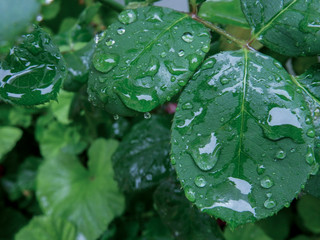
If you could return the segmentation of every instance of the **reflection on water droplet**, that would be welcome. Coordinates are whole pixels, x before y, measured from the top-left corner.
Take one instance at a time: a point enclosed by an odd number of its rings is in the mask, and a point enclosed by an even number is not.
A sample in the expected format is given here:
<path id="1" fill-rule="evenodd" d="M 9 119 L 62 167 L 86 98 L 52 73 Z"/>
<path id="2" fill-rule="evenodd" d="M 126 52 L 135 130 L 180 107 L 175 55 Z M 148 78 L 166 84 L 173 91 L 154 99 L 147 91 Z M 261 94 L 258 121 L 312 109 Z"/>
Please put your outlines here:
<path id="1" fill-rule="evenodd" d="M 306 135 L 311 138 L 314 138 L 315 137 L 315 133 L 314 129 L 310 128 L 312 129 L 308 129 Z"/>
<path id="2" fill-rule="evenodd" d="M 185 110 L 189 110 L 193 108 L 193 106 L 190 102 L 186 102 L 188 103 L 184 103 L 182 106 L 182 109 Z"/>
<path id="3" fill-rule="evenodd" d="M 182 39 L 186 42 L 189 43 L 193 42 L 194 37 L 193 36 L 190 32 L 186 32 L 182 35 Z"/>
<path id="4" fill-rule="evenodd" d="M 163 52 L 159 55 L 163 58 L 166 57 L 167 53 L 166 55 L 166 52 Z"/>
<path id="5" fill-rule="evenodd" d="M 203 136 L 196 139 L 190 144 L 191 149 L 190 153 L 197 166 L 202 170 L 207 171 L 212 169 L 215 165 L 218 159 L 220 152 L 221 145 L 219 143 L 217 138 L 213 132 L 211 135 L 207 136 Z"/>
<path id="6" fill-rule="evenodd" d="M 262 178 L 260 182 L 260 184 L 262 187 L 267 189 L 272 187 L 274 183 L 273 183 L 272 179 L 268 176 L 266 176 Z"/>
<path id="7" fill-rule="evenodd" d="M 175 157 L 173 156 L 172 155 L 170 160 L 172 165 L 175 165 L 176 163 Z"/>
<path id="8" fill-rule="evenodd" d="M 279 150 L 276 155 L 276 158 L 282 160 L 286 157 L 286 152 L 282 150 Z"/>
<path id="9" fill-rule="evenodd" d="M 195 192 L 191 187 L 187 186 L 185 188 L 185 195 L 188 200 L 192 202 L 195 202 L 196 198 Z"/>
<path id="10" fill-rule="evenodd" d="M 184 50 L 180 50 L 178 53 L 179 56 L 181 57 L 185 55 L 185 54 Z"/>
<path id="11" fill-rule="evenodd" d="M 119 56 L 115 54 L 106 53 L 100 52 L 96 52 L 98 53 L 95 53 L 92 59 L 93 64 L 96 69 L 101 72 L 106 73 L 113 69 L 118 63 L 119 59 Z"/>
<path id="12" fill-rule="evenodd" d="M 307 151 L 306 158 L 306 162 L 310 165 L 312 165 L 314 162 L 315 161 L 313 148 L 310 146 L 308 146 Z"/>
<path id="13" fill-rule="evenodd" d="M 203 46 L 201 49 L 204 53 L 208 53 L 210 49 L 211 48 L 207 45 Z"/>
<path id="14" fill-rule="evenodd" d="M 114 45 L 115 41 L 112 39 L 110 38 L 106 40 L 106 45 L 109 46 L 110 46 Z"/>
<path id="15" fill-rule="evenodd" d="M 195 54 L 191 54 L 187 56 L 187 58 L 189 61 L 189 70 L 191 71 L 195 71 L 201 63 L 202 59 L 203 58 L 199 55 Z"/>
<path id="16" fill-rule="evenodd" d="M 119 118 L 119 115 L 115 114 L 117 115 L 113 115 L 114 120 L 116 120 L 116 122 Z"/>
<path id="17" fill-rule="evenodd" d="M 118 28 L 117 32 L 119 35 L 123 35 L 125 33 L 125 29 L 121 27 L 119 28 Z"/>
<path id="18" fill-rule="evenodd" d="M 275 66 L 279 69 L 283 69 L 283 68 L 280 62 L 279 62 L 275 60 L 273 61 L 275 62 L 273 62 Z"/>
<path id="19" fill-rule="evenodd" d="M 276 205 L 276 203 L 273 199 L 269 198 L 264 202 L 264 206 L 268 209 L 274 208 Z"/>
<path id="20" fill-rule="evenodd" d="M 196 177 L 194 181 L 196 186 L 201 188 L 206 186 L 206 182 L 207 183 L 204 176 L 200 175 Z"/>
<path id="21" fill-rule="evenodd" d="M 131 9 L 127 10 L 126 10 L 120 13 L 118 17 L 119 21 L 124 24 L 128 24 L 132 23 L 136 21 L 137 17 L 135 10 Z"/>
<path id="22" fill-rule="evenodd" d="M 261 175 L 265 172 L 265 168 L 264 165 L 258 165 L 257 168 L 257 172 L 260 176 Z"/>
<path id="23" fill-rule="evenodd" d="M 208 69 L 212 68 L 215 64 L 216 63 L 216 59 L 215 58 L 211 58 L 213 59 L 206 60 L 202 66 L 202 69 Z"/>
<path id="24" fill-rule="evenodd" d="M 287 202 L 283 205 L 287 208 L 291 207 L 290 206 L 290 203 L 288 202 Z"/>
<path id="25" fill-rule="evenodd" d="M 144 114 L 144 118 L 146 119 L 150 119 L 152 115 L 150 114 L 152 113 L 147 112 L 145 113 Z"/>
<path id="26" fill-rule="evenodd" d="M 221 84 L 224 85 L 229 83 L 230 81 L 230 79 L 224 77 L 220 79 Z"/>

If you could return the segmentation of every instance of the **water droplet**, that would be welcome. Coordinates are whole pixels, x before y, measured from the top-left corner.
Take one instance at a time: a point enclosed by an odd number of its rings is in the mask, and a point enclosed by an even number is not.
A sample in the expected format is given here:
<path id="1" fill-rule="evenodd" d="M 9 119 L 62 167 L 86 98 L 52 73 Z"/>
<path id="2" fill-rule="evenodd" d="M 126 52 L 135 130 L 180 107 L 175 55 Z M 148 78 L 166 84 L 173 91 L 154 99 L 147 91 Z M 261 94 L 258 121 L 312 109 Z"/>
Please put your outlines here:
<path id="1" fill-rule="evenodd" d="M 273 62 L 275 66 L 279 69 L 283 69 L 282 64 L 279 62 L 275 60 L 273 61 L 275 62 Z"/>
<path id="2" fill-rule="evenodd" d="M 189 70 L 191 71 L 195 71 L 201 63 L 202 59 L 203 58 L 199 55 L 195 54 L 191 54 L 187 56 L 187 58 L 189 61 Z"/>
<path id="3" fill-rule="evenodd" d="M 276 155 L 276 158 L 282 160 L 286 157 L 286 152 L 282 150 L 279 150 Z"/>
<path id="4" fill-rule="evenodd" d="M 190 32 L 186 32 L 182 35 L 182 39 L 186 42 L 189 43 L 193 42 L 194 37 L 193 36 Z"/>
<path id="5" fill-rule="evenodd" d="M 166 57 L 167 53 L 166 52 L 162 52 L 160 55 L 162 58 Z"/>
<path id="6" fill-rule="evenodd" d="M 196 139 L 190 144 L 191 150 L 187 150 L 192 157 L 196 164 L 201 170 L 206 171 L 211 170 L 215 165 L 218 159 L 219 153 L 220 155 L 221 144 L 219 144 L 218 140 L 214 133 L 210 134 L 212 135 L 202 136 Z"/>
<path id="7" fill-rule="evenodd" d="M 106 78 L 104 77 L 99 77 L 99 81 L 100 83 L 104 83 L 106 80 Z"/>
<path id="8" fill-rule="evenodd" d="M 258 165 L 257 168 L 257 172 L 260 176 L 261 175 L 265 172 L 265 166 L 263 165 Z"/>
<path id="9" fill-rule="evenodd" d="M 117 115 L 113 115 L 114 120 L 116 120 L 116 122 L 119 118 L 119 115 L 115 114 Z"/>
<path id="10" fill-rule="evenodd" d="M 264 202 L 264 206 L 268 209 L 274 208 L 276 206 L 276 202 L 270 198 L 269 198 Z"/>
<path id="11" fill-rule="evenodd" d="M 208 53 L 210 49 L 211 48 L 207 45 L 203 46 L 201 49 L 204 53 Z"/>
<path id="12" fill-rule="evenodd" d="M 144 118 L 146 119 L 150 119 L 151 117 L 151 113 L 147 112 L 145 113 L 144 114 Z"/>
<path id="13" fill-rule="evenodd" d="M 185 110 L 189 110 L 193 108 L 193 106 L 190 102 L 186 102 L 188 103 L 184 103 L 182 106 L 182 109 Z"/>
<path id="14" fill-rule="evenodd" d="M 187 186 L 185 188 L 185 195 L 188 200 L 192 202 L 195 202 L 196 198 L 195 192 L 191 187 Z"/>
<path id="15" fill-rule="evenodd" d="M 109 46 L 115 45 L 114 44 L 115 42 L 116 41 L 110 38 L 109 37 L 106 41 L 106 45 Z"/>
<path id="16" fill-rule="evenodd" d="M 308 123 L 308 125 L 312 124 L 312 120 L 311 116 L 307 116 L 305 121 L 307 125 Z"/>
<path id="17" fill-rule="evenodd" d="M 310 128 L 309 130 L 308 128 L 306 135 L 311 138 L 314 138 L 315 137 L 315 133 L 314 129 Z"/>
<path id="18" fill-rule="evenodd" d="M 117 33 L 120 35 L 123 35 L 124 34 L 126 30 L 123 28 L 121 27 L 117 29 Z"/>
<path id="19" fill-rule="evenodd" d="M 185 55 L 185 54 L 184 50 L 180 50 L 178 53 L 179 56 L 181 57 Z"/>
<path id="20" fill-rule="evenodd" d="M 94 54 L 92 61 L 94 66 L 97 70 L 101 72 L 106 73 L 113 69 L 118 63 L 119 59 L 119 56 L 115 54 L 106 53 L 100 52 L 98 52 Z"/>
<path id="21" fill-rule="evenodd" d="M 206 186 L 206 182 L 207 183 L 204 176 L 200 175 L 196 177 L 194 181 L 196 186 L 201 188 Z"/>
<path id="22" fill-rule="evenodd" d="M 285 202 L 284 206 L 287 208 L 291 207 L 290 206 L 290 203 L 289 202 Z"/>
<path id="23" fill-rule="evenodd" d="M 185 79 L 181 79 L 178 81 L 178 85 L 182 87 L 186 85 L 187 84 L 187 80 Z"/>
<path id="24" fill-rule="evenodd" d="M 267 189 L 272 187 L 274 183 L 273 183 L 272 179 L 268 176 L 266 176 L 262 178 L 260 182 L 260 184 L 262 187 Z"/>
<path id="25" fill-rule="evenodd" d="M 314 162 L 315 161 L 313 148 L 310 146 L 308 146 L 306 157 L 306 162 L 310 165 L 312 165 Z"/>
<path id="26" fill-rule="evenodd" d="M 230 79 L 224 77 L 220 79 L 221 84 L 224 85 L 229 83 L 230 81 Z"/>
<path id="27" fill-rule="evenodd" d="M 176 161 L 174 156 L 171 156 L 171 160 L 170 158 L 171 162 L 171 164 L 174 165 L 176 164 Z"/>
<path id="28" fill-rule="evenodd" d="M 132 23 L 136 21 L 137 17 L 135 10 L 131 9 L 129 10 L 127 10 L 120 13 L 118 17 L 119 21 L 124 24 L 128 24 Z"/>
<path id="29" fill-rule="evenodd" d="M 216 60 L 215 58 L 211 58 L 213 59 L 206 60 L 202 66 L 202 69 L 205 69 L 203 70 L 213 68 L 214 64 L 215 66 Z"/>

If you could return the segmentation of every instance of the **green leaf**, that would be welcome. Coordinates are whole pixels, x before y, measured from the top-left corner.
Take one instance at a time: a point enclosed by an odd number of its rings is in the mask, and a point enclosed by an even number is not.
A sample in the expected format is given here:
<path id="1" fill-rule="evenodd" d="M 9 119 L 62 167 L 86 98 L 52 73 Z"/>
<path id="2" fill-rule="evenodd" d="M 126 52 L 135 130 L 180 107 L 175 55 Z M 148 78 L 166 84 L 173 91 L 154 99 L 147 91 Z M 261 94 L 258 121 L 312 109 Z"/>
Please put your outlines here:
<path id="1" fill-rule="evenodd" d="M 37 197 L 40 203 L 42 210 L 48 215 L 58 216 L 68 220 L 77 226 L 78 236 L 84 237 L 88 240 L 94 240 L 101 235 L 113 218 L 121 214 L 124 208 L 124 198 L 119 191 L 116 183 L 113 179 L 113 171 L 111 161 L 111 157 L 118 145 L 117 141 L 111 140 L 97 139 L 91 146 L 88 153 L 89 160 L 88 163 L 88 169 L 84 168 L 76 157 L 62 153 L 54 159 L 46 160 L 39 170 L 37 181 Z"/>
<path id="2" fill-rule="evenodd" d="M 289 0 L 285 1 L 281 0 L 257 0 L 241 0 L 242 9 L 248 21 L 249 25 L 253 28 L 254 34 L 254 38 L 261 40 L 261 42 L 269 48 L 275 51 L 288 56 L 296 56 L 315 55 L 320 54 L 320 27 L 319 23 L 320 5 L 318 0 L 304 1 L 306 0 Z"/>
<path id="3" fill-rule="evenodd" d="M 60 88 L 62 81 L 66 75 L 66 70 L 65 63 L 57 47 L 53 44 L 49 35 L 37 26 L 36 29 L 30 34 L 23 36 L 23 42 L 18 46 L 13 47 L 10 51 L 10 53 L 0 65 L 0 71 L 1 75 L 0 80 L 0 99 L 12 103 L 22 105 L 35 105 L 44 103 L 49 101 L 55 99 Z"/>
<path id="4" fill-rule="evenodd" d="M 181 95 L 173 123 L 172 140 L 172 160 L 185 191 L 186 197 L 197 205 L 201 210 L 224 220 L 233 227 L 273 215 L 290 202 L 300 191 L 301 185 L 305 183 L 314 165 L 314 156 L 313 149 L 314 145 L 313 124 L 308 124 L 307 118 L 311 115 L 309 109 L 299 88 L 291 81 L 290 77 L 280 63 L 269 57 L 257 52 L 250 52 L 244 50 L 233 52 L 224 52 L 216 55 L 205 61 L 200 70 Z"/>
<path id="5" fill-rule="evenodd" d="M 318 198 L 320 198 L 320 172 L 318 172 L 318 174 L 314 176 L 311 176 L 306 185 L 305 190 L 308 193 Z"/>
<path id="6" fill-rule="evenodd" d="M 169 230 L 163 223 L 161 220 L 162 219 L 156 218 L 154 217 L 144 224 L 145 225 L 141 235 L 143 235 L 137 240 L 174 240 L 174 239 Z"/>
<path id="7" fill-rule="evenodd" d="M 58 218 L 54 218 L 47 216 L 37 216 L 32 219 L 27 226 L 26 226 L 17 233 L 14 240 L 45 240 L 43 239 L 50 240 L 75 240 L 81 238 L 77 238 L 75 226 L 69 222 Z"/>
<path id="8" fill-rule="evenodd" d="M 52 102 L 50 106 L 50 109 L 53 115 L 60 123 L 65 124 L 69 124 L 70 122 L 69 118 L 69 114 L 71 103 L 73 99 L 74 95 L 74 93 L 72 93 L 64 91 L 61 90 L 57 100 L 57 102 Z"/>
<path id="9" fill-rule="evenodd" d="M 115 173 L 115 177 L 121 189 L 128 192 L 143 190 L 157 185 L 162 179 L 168 175 L 170 167 L 169 159 L 170 145 L 170 122 L 165 118 L 155 115 L 150 119 L 146 119 L 136 124 L 124 138 L 112 159 Z"/>
<path id="10" fill-rule="evenodd" d="M 184 196 L 183 192 L 179 184 L 171 179 L 162 182 L 155 192 L 153 196 L 156 209 L 160 216 L 162 220 L 171 230 L 177 240 L 183 240 L 188 239 L 192 240 L 205 239 L 211 239 L 220 240 L 224 239 L 223 235 L 216 222 L 206 214 L 200 212 L 190 204 Z"/>
<path id="11" fill-rule="evenodd" d="M 21 129 L 15 127 L 3 126 L 5 127 L 0 127 L 0 163 L 1 161 L 1 160 L 4 156 L 6 154 L 12 150 L 18 141 L 22 136 L 23 133 Z"/>
<path id="12" fill-rule="evenodd" d="M 208 0 L 202 4 L 199 11 L 199 16 L 204 19 L 211 22 L 215 23 L 226 24 L 234 25 L 246 28 L 250 28 L 243 13 L 241 9 L 240 2 L 239 0 L 218 0 L 212 1 Z"/>
<path id="13" fill-rule="evenodd" d="M 320 200 L 317 198 L 307 195 L 298 201 L 297 206 L 298 213 L 302 220 L 303 224 L 307 229 L 316 234 L 320 234 Z"/>
<path id="14" fill-rule="evenodd" d="M 42 160 L 41 158 L 33 157 L 29 157 L 24 160 L 24 161 L 19 167 L 17 179 L 17 183 L 20 188 L 22 192 L 25 191 L 34 191 L 36 186 L 36 176 L 38 168 Z"/>
<path id="15" fill-rule="evenodd" d="M 27 219 L 19 212 L 11 208 L 6 207 L 6 208 L 1 207 L 0 212 L 0 226 L 1 224 L 0 239 L 3 240 L 12 240 L 14 236 L 15 233 L 19 231 L 21 227 L 22 227 L 27 223 Z"/>
<path id="16" fill-rule="evenodd" d="M 141 112 L 148 112 L 168 100 L 182 89 L 204 58 L 210 47 L 210 36 L 206 28 L 201 24 L 193 20 L 186 14 L 176 12 L 170 9 L 157 7 L 146 7 L 133 10 L 127 10 L 119 14 L 119 21 L 110 25 L 99 40 L 92 61 L 92 68 L 90 73 L 88 86 L 89 100 L 97 106 L 104 108 L 114 114 L 131 115 L 135 112 L 129 109 Z"/>
<path id="17" fill-rule="evenodd" d="M 44 158 L 53 158 L 60 154 L 61 151 L 65 153 L 72 154 L 78 154 L 82 152 L 87 146 L 86 136 L 83 136 L 84 129 L 81 129 L 77 126 L 69 125 L 71 126 L 64 125 L 54 120 L 52 116 L 47 115 L 42 117 L 38 118 L 36 129 L 36 138 L 39 143 L 41 153 Z"/>
<path id="18" fill-rule="evenodd" d="M 228 227 L 226 228 L 225 232 L 224 236 L 225 235 L 226 240 L 272 240 L 272 238 L 268 237 L 265 233 L 259 226 L 252 224 L 247 224 L 239 227 L 235 230 L 234 231 Z"/>
<path id="19" fill-rule="evenodd" d="M 41 9 L 41 14 L 44 20 L 48 20 L 52 19 L 56 17 L 60 10 L 61 2 L 60 0 L 55 0 L 47 4 L 43 5 Z"/>
<path id="20" fill-rule="evenodd" d="M 40 9 L 40 3 L 36 0 L 23 0 L 25 1 L 17 0 L 2 0 L 0 3 L 0 48 L 11 43 L 16 40 L 17 36 L 21 34 L 26 30 L 29 25 L 36 17 Z"/>

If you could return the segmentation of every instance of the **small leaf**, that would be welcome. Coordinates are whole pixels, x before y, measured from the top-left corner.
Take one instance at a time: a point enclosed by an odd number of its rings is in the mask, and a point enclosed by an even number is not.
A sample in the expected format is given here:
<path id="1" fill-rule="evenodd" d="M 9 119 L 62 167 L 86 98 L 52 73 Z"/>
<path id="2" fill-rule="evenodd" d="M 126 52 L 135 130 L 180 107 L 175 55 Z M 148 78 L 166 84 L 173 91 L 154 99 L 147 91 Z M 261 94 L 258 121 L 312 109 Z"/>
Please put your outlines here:
<path id="1" fill-rule="evenodd" d="M 5 59 L 0 66 L 0 71 L 1 75 L 0 80 L 0 99 L 12 103 L 22 105 L 35 105 L 44 103 L 55 99 L 60 88 L 62 81 L 66 75 L 66 70 L 65 63 L 57 47 L 53 44 L 49 35 L 38 27 L 30 34 L 23 36 L 23 43 L 18 46 L 12 48 L 9 55 Z"/>
<path id="2" fill-rule="evenodd" d="M 196 204 L 201 210 L 224 220 L 233 227 L 242 224 L 270 216 L 279 211 L 283 206 L 288 205 L 298 193 L 312 171 L 314 163 L 314 136 L 307 134 L 314 129 L 313 123 L 307 125 L 307 117 L 310 116 L 310 111 L 299 88 L 294 84 L 281 64 L 273 59 L 260 53 L 241 50 L 234 52 L 224 52 L 216 55 L 205 61 L 200 70 L 181 95 L 173 123 L 172 140 L 172 157 L 176 163 L 175 167 L 188 199 Z"/>
<path id="3" fill-rule="evenodd" d="M 35 190 L 36 182 L 36 176 L 38 168 L 42 160 L 41 158 L 33 157 L 29 157 L 24 160 L 24 161 L 19 167 L 17 179 L 17 183 L 20 188 L 22 192 L 25 191 L 33 191 Z"/>
<path id="4" fill-rule="evenodd" d="M 77 158 L 71 155 L 61 153 L 55 159 L 46 160 L 39 170 L 37 181 L 37 197 L 40 203 L 41 208 L 47 215 L 58 216 L 69 221 L 77 226 L 78 235 L 88 240 L 95 240 L 101 235 L 113 218 L 121 214 L 124 208 L 124 198 L 118 190 L 117 184 L 113 179 L 114 175 L 111 162 L 111 157 L 118 145 L 117 141 L 111 140 L 97 139 L 91 146 L 88 153 L 88 170 L 83 167 Z"/>
<path id="5" fill-rule="evenodd" d="M 121 189 L 128 192 L 143 190 L 157 185 L 162 179 L 168 175 L 170 167 L 169 159 L 170 143 L 170 124 L 168 119 L 154 115 L 150 119 L 146 119 L 136 124 L 124 138 L 112 159 L 115 173 L 115 178 L 118 182 Z"/>
<path id="6" fill-rule="evenodd" d="M 218 0 L 212 1 L 208 0 L 202 4 L 199 11 L 199 16 L 204 19 L 211 22 L 215 23 L 226 24 L 234 25 L 246 28 L 250 28 L 241 9 L 240 2 L 239 0 L 227 0 L 229 1 L 223 0 Z"/>
<path id="7" fill-rule="evenodd" d="M 0 163 L 5 154 L 6 154 L 12 150 L 16 144 L 19 139 L 21 138 L 23 133 L 21 129 L 14 127 L 10 127 L 6 126 L 4 127 L 0 127 Z"/>
<path id="8" fill-rule="evenodd" d="M 233 230 L 228 227 L 226 228 L 225 232 L 224 236 L 225 235 L 226 240 L 272 240 L 272 238 L 268 237 L 265 233 L 259 226 L 252 224 L 247 224 L 237 228 L 236 230 Z"/>
<path id="9" fill-rule="evenodd" d="M 303 224 L 307 229 L 316 234 L 320 234 L 320 199 L 318 199 L 309 195 L 307 195 L 298 201 L 297 208 L 300 217 L 301 217 Z"/>
<path id="10" fill-rule="evenodd" d="M 71 103 L 72 102 L 74 95 L 74 93 L 72 93 L 61 90 L 57 100 L 57 102 L 52 102 L 50 105 L 50 109 L 53 115 L 60 123 L 65 124 L 69 124 L 70 122 L 69 117 L 68 119 Z"/>
<path id="11" fill-rule="evenodd" d="M 2 0 L 0 3 L 0 48 L 11 43 L 11 42 L 15 41 L 18 35 L 22 34 L 36 17 L 40 9 L 40 3 L 36 0 L 24 0 L 23 2 L 20 0 Z"/>
<path id="12" fill-rule="evenodd" d="M 261 40 L 261 42 L 269 48 L 275 51 L 288 56 L 298 56 L 315 55 L 320 54 L 320 22 L 319 18 L 320 10 L 320 5 L 318 0 L 304 1 L 306 0 L 290 0 L 286 1 L 280 0 L 257 0 L 241 0 L 242 9 L 247 19 L 249 24 L 254 29 L 254 38 Z"/>
<path id="13" fill-rule="evenodd" d="M 14 240 L 45 240 L 43 239 L 50 240 L 69 240 L 84 239 L 82 238 L 77 238 L 75 226 L 69 222 L 65 220 L 58 218 L 54 218 L 47 216 L 37 216 L 32 219 L 27 226 L 26 226 L 17 233 Z"/>
<path id="14" fill-rule="evenodd" d="M 153 7 L 146 7 L 133 10 L 127 10 L 119 14 L 119 21 L 110 25 L 99 39 L 92 61 L 92 68 L 90 73 L 88 86 L 89 100 L 95 105 L 105 109 L 114 114 L 125 115 L 134 115 L 134 111 L 148 112 L 168 100 L 180 91 L 203 60 L 210 47 L 210 35 L 205 27 L 192 19 L 186 14 L 180 13 L 167 8 Z"/>
<path id="15" fill-rule="evenodd" d="M 159 187 L 156 190 L 153 196 L 156 209 L 162 220 L 171 230 L 177 240 L 183 240 L 188 239 L 192 240 L 203 239 L 211 239 L 220 240 L 224 239 L 217 223 L 207 215 L 203 213 L 201 213 L 188 202 L 185 198 L 183 192 L 178 184 L 171 179 L 161 183 Z"/>

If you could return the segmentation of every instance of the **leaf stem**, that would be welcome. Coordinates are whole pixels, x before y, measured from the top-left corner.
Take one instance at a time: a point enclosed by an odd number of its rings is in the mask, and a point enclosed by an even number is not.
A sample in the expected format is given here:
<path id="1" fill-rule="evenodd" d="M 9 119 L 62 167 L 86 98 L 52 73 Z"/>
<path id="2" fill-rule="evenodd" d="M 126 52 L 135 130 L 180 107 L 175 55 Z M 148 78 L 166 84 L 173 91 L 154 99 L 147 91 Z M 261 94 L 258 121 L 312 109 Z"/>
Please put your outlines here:
<path id="1" fill-rule="evenodd" d="M 248 43 L 248 42 L 241 40 L 233 36 L 221 28 L 216 25 L 209 22 L 199 17 L 195 14 L 191 13 L 193 14 L 189 14 L 192 18 L 193 19 L 201 23 L 213 31 L 214 31 L 228 39 L 232 41 L 241 47 L 249 50 L 254 50 Z"/>
<path id="2" fill-rule="evenodd" d="M 197 15 L 197 5 L 196 0 L 189 0 L 189 5 L 191 9 L 191 13 L 195 15 Z"/>

